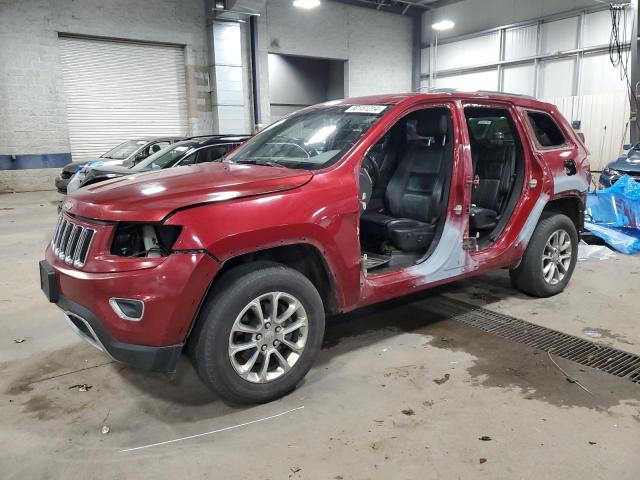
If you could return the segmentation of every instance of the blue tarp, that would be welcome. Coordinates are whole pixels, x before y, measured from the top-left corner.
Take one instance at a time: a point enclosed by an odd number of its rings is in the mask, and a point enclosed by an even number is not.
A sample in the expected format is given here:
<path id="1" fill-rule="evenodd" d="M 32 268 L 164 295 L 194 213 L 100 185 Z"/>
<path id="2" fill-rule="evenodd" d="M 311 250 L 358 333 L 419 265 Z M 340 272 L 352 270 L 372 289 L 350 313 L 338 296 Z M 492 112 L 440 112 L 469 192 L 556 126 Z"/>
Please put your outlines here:
<path id="1" fill-rule="evenodd" d="M 602 239 L 609 245 L 621 253 L 632 254 L 640 251 L 640 183 L 636 182 L 631 176 L 625 175 L 618 180 L 614 185 L 608 188 L 588 193 L 587 202 L 585 228 L 595 235 Z"/>

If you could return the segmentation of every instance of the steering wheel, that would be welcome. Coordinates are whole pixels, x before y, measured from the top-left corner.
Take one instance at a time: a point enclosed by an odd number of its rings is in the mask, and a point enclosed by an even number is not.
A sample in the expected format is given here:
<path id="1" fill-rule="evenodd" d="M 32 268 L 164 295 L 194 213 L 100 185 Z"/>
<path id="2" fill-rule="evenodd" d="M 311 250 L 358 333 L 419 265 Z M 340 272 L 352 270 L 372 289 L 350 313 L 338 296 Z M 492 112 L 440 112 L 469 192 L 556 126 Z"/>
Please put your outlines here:
<path id="1" fill-rule="evenodd" d="M 362 168 L 367 171 L 371 179 L 372 187 L 375 188 L 380 178 L 380 169 L 378 165 L 373 158 L 372 152 L 368 152 L 365 156 L 363 160 Z"/>

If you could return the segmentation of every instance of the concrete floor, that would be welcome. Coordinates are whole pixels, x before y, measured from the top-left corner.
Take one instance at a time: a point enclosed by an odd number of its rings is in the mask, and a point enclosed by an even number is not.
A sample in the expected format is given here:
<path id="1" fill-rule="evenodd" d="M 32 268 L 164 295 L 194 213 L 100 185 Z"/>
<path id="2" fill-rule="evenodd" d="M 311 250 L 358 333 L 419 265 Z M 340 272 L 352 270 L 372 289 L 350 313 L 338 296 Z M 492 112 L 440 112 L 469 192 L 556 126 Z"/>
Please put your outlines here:
<path id="1" fill-rule="evenodd" d="M 68 328 L 61 313 L 39 293 L 37 265 L 54 225 L 57 194 L 41 192 L 0 196 L 0 325 L 0 468 L 2 479 L 97 478 L 120 479 L 172 478 L 345 479 L 394 478 L 581 479 L 636 479 L 640 477 L 640 385 L 558 359 L 559 365 L 589 388 L 592 395 L 566 380 L 545 354 L 426 312 L 425 307 L 434 295 L 446 295 L 589 339 L 599 335 L 598 341 L 640 354 L 640 258 L 619 255 L 607 261 L 579 263 L 568 291 L 552 299 L 530 299 L 511 290 L 505 270 L 423 294 L 330 319 L 324 348 L 309 375 L 294 393 L 273 403 L 245 408 L 227 405 L 202 387 L 188 361 L 183 361 L 174 380 L 144 374 L 112 362 L 77 338 Z M 215 433 L 134 451 L 123 450 L 208 432 Z M 87 383 L 93 388 L 82 393 L 74 385 Z M 100 434 L 103 424 L 111 428 L 107 435 Z"/>

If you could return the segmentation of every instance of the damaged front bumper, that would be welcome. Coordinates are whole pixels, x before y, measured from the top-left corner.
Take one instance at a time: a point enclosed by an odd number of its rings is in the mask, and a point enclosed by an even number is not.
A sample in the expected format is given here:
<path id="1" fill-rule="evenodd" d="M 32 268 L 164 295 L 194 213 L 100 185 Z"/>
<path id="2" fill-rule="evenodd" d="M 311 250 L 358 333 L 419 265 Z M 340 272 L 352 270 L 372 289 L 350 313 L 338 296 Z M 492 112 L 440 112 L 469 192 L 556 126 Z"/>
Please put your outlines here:
<path id="1" fill-rule="evenodd" d="M 183 348 L 183 343 L 165 346 L 150 346 L 127 343 L 120 341 L 110 334 L 100 321 L 91 311 L 79 304 L 72 301 L 61 294 L 58 290 L 55 269 L 45 260 L 41 260 L 40 267 L 41 288 L 51 303 L 55 303 L 64 313 L 71 329 L 85 341 L 115 360 L 128 364 L 140 369 L 168 374 L 174 372 Z"/>

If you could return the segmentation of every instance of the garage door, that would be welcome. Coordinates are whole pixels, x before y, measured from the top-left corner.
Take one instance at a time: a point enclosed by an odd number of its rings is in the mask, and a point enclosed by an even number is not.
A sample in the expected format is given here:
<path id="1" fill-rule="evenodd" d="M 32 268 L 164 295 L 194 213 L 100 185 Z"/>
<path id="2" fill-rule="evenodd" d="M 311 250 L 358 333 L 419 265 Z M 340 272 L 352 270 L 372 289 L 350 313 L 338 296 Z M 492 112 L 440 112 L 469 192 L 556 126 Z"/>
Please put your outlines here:
<path id="1" fill-rule="evenodd" d="M 184 56 L 183 47 L 144 44 L 65 37 L 59 37 L 67 110 L 67 116 L 72 157 L 74 162 L 98 156 L 127 139 L 146 136 L 186 135 L 188 123 L 187 118 Z"/>

